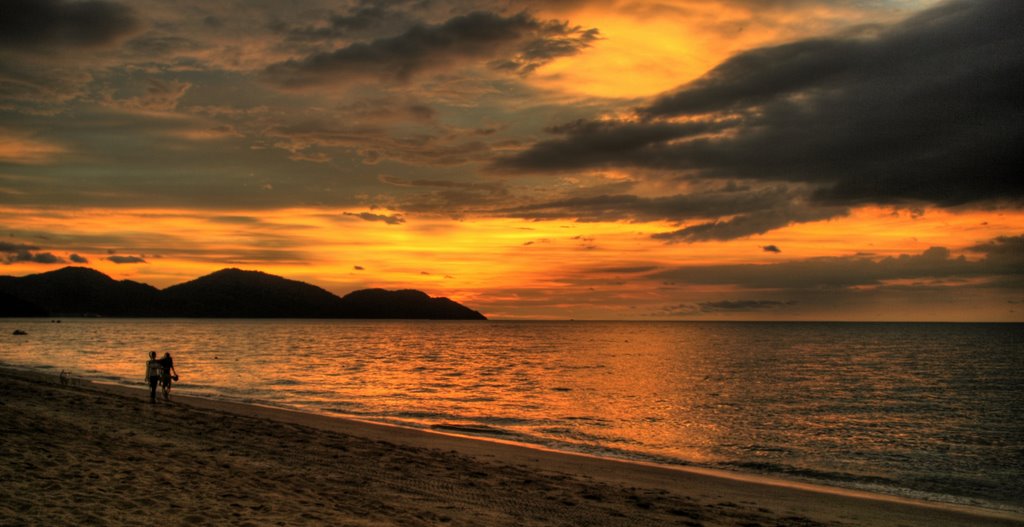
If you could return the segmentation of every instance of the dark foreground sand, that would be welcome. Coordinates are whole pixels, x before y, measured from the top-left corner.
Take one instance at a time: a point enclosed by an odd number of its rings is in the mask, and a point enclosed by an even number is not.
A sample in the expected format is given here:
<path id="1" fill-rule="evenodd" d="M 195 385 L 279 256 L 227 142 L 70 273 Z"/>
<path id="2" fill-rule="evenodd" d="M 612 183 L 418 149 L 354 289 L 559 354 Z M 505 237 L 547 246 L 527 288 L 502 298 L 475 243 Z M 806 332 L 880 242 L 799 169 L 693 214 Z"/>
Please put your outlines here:
<path id="1" fill-rule="evenodd" d="M 54 376 L 0 369 L 0 525 L 384 525 L 805 526 L 832 525 L 953 526 L 1024 525 L 1021 516 L 735 479 L 708 474 L 583 457 L 267 408 L 178 396 L 172 404 L 151 405 L 144 390 L 79 382 L 63 387 Z"/>

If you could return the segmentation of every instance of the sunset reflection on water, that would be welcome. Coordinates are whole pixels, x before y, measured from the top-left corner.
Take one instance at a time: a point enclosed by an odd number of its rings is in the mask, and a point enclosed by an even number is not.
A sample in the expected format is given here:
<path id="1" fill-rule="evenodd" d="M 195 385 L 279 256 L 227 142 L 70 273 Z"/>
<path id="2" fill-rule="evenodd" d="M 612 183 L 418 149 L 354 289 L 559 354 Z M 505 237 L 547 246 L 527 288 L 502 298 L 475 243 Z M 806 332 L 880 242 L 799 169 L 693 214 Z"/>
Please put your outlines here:
<path id="1" fill-rule="evenodd" d="M 1024 430 L 1017 413 L 1024 398 L 1024 358 L 1018 349 L 1024 329 L 1021 325 L 757 323 L 468 322 L 400 321 L 110 320 L 68 319 L 57 325 L 48 320 L 16 321 L 30 335 L 6 341 L 0 355 L 3 363 L 71 370 L 76 374 L 110 382 L 141 385 L 146 352 L 171 353 L 182 379 L 177 392 L 283 406 L 310 411 L 603 455 L 749 471 L 883 491 L 971 497 L 1022 506 L 1024 464 L 1017 449 Z"/>

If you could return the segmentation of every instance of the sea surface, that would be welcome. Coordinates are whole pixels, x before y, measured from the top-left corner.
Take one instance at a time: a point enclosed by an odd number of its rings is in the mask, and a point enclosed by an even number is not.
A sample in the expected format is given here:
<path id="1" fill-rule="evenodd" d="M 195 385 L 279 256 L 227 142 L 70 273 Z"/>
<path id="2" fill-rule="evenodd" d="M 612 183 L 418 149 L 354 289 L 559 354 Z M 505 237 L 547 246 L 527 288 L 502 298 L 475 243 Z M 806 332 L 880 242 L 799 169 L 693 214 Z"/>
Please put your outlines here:
<path id="1" fill-rule="evenodd" d="M 0 319 L 0 364 L 71 373 L 97 381 L 142 386 L 147 352 L 172 353 L 181 380 L 174 392 L 283 407 L 602 456 L 726 470 L 932 500 L 1024 512 L 1024 324 L 605 322 L 100 319 Z"/>

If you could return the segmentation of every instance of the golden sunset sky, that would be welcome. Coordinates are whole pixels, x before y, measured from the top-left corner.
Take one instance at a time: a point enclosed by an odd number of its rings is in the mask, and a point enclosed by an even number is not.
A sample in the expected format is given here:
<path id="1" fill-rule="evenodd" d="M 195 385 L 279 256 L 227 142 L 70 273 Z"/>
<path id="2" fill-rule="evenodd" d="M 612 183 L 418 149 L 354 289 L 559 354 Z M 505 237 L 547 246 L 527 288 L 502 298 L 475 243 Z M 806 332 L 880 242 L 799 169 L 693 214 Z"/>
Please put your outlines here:
<path id="1" fill-rule="evenodd" d="M 258 270 L 312 283 L 340 295 L 365 287 L 412 288 L 456 300 L 497 319 L 1024 321 L 1024 187 L 1019 173 L 1024 141 L 1024 2 L 911 0 L 357 1 L 266 2 L 5 0 L 0 28 L 0 274 L 22 276 L 77 265 L 163 288 L 227 267 Z"/>

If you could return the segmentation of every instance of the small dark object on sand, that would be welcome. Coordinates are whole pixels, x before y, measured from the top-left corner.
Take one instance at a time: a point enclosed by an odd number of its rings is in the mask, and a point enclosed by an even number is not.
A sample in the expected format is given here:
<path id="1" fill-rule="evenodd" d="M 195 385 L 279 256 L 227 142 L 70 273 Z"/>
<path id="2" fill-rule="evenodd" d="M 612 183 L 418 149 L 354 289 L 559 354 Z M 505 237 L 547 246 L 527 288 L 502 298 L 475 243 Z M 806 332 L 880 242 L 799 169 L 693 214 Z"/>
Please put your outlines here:
<path id="1" fill-rule="evenodd" d="M 27 335 L 27 332 L 24 331 L 20 329 L 17 329 L 11 334 L 16 335 Z"/>

